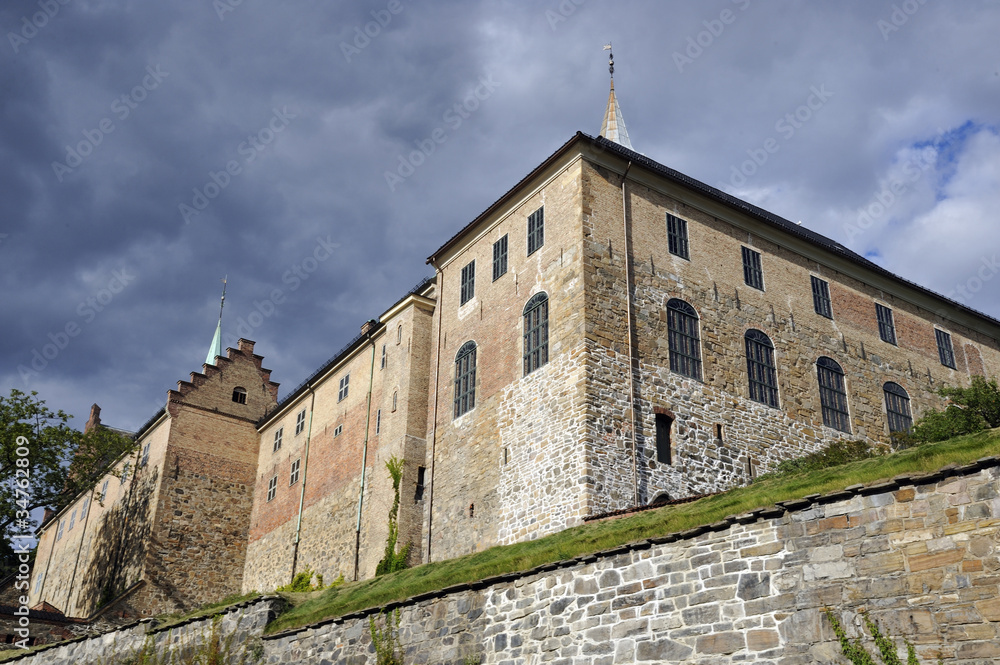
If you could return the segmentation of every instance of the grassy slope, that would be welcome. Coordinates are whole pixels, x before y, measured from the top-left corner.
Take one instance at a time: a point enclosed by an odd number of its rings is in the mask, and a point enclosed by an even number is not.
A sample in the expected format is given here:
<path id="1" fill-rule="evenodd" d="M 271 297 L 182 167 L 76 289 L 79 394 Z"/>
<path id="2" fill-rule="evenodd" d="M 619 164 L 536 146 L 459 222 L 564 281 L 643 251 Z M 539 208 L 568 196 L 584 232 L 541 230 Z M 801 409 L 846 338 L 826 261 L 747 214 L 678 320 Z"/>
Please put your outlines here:
<path id="1" fill-rule="evenodd" d="M 866 484 L 904 474 L 913 475 L 934 471 L 950 464 L 965 464 L 987 456 L 1000 455 L 1000 429 L 933 444 L 928 444 L 898 453 L 827 469 L 784 477 L 764 479 L 754 484 L 689 503 L 648 511 L 623 518 L 582 525 L 535 541 L 497 547 L 465 557 L 427 564 L 381 577 L 347 584 L 312 594 L 297 594 L 288 598 L 297 605 L 269 625 L 267 632 L 273 633 L 457 584 L 472 582 L 491 576 L 528 570 L 534 567 L 720 521 L 726 517 L 769 506 L 777 502 L 830 492 L 857 484 Z"/>

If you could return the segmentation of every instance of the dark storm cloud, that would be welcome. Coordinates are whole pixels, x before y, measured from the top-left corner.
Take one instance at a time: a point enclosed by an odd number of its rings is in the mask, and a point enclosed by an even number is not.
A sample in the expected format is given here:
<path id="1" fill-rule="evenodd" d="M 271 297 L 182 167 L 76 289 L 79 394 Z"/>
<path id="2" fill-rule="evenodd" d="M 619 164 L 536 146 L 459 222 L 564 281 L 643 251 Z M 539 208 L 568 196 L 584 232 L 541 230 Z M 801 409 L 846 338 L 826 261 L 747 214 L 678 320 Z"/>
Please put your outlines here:
<path id="1" fill-rule="evenodd" d="M 902 275 L 945 293 L 978 277 L 965 273 L 1000 248 L 988 211 L 995 209 L 1000 58 L 988 55 L 998 25 L 997 4 L 896 2 L 803 3 L 718 0 L 710 3 L 575 0 L 477 3 L 380 0 L 341 3 L 208 0 L 128 4 L 99 0 L 15 0 L 0 7 L 0 247 L 5 313 L 0 330 L 0 373 L 7 387 L 35 388 L 53 405 L 85 417 L 90 402 L 101 402 L 108 422 L 136 428 L 163 403 L 166 391 L 202 363 L 216 321 L 222 276 L 229 275 L 224 330 L 232 343 L 242 320 L 277 379 L 289 390 L 356 334 L 362 321 L 378 315 L 430 271 L 423 259 L 579 130 L 596 135 L 607 98 L 607 63 L 601 45 L 614 41 L 617 92 L 637 150 L 844 242 L 859 213 L 929 145 L 927 165 L 885 212 L 849 243 Z M 738 185 L 731 178 L 770 138 L 780 147 Z M 942 221 L 967 243 L 927 262 L 928 243 L 941 244 Z M 997 290 L 980 287 L 965 304 L 1000 315 Z M 19 372 L 50 344 L 42 371 Z M 941 137 L 970 126 L 960 144 L 945 146 Z M 815 88 L 829 91 L 820 105 L 808 104 Z"/>

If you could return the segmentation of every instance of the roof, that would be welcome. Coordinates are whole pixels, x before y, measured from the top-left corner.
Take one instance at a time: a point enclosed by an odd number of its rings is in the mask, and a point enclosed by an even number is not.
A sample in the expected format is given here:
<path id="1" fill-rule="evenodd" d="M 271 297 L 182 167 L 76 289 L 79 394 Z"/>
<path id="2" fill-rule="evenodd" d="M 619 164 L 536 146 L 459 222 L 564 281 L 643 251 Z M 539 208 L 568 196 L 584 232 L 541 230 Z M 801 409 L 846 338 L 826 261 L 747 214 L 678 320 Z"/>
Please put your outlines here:
<path id="1" fill-rule="evenodd" d="M 603 137 L 594 137 L 578 131 L 574 136 L 478 216 L 443 244 L 426 262 L 433 263 L 444 253 L 459 242 L 464 235 L 505 205 L 523 187 L 552 165 L 569 154 L 581 144 L 586 144 L 597 152 L 614 154 L 667 180 L 680 184 L 717 202 L 726 205 L 770 226 L 857 265 L 872 273 L 890 279 L 963 313 L 987 322 L 996 331 L 989 335 L 996 339 L 1000 333 L 1000 320 L 946 297 L 916 283 L 903 278 L 885 269 L 837 242 L 811 230 L 749 203 L 657 162 L 618 143 Z"/>
<path id="2" fill-rule="evenodd" d="M 607 108 L 603 120 L 601 130 L 599 135 L 609 140 L 620 144 L 627 148 L 632 149 L 632 147 L 621 110 L 615 95 L 614 82 L 612 77 L 610 86 L 610 90 Z"/>

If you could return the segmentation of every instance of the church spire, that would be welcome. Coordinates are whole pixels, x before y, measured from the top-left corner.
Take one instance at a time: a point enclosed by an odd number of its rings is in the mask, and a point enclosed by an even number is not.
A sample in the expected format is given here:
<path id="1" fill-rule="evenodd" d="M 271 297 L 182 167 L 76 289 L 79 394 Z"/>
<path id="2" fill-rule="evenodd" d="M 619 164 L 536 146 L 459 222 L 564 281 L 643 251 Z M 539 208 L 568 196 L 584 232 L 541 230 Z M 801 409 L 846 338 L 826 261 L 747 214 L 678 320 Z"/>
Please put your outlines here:
<path id="1" fill-rule="evenodd" d="M 632 149 L 625 123 L 615 95 L 613 75 L 614 71 L 614 61 L 610 43 L 604 46 L 604 50 L 609 51 L 610 92 L 607 107 L 602 124 L 600 135 L 609 140 L 620 144 L 627 148 Z"/>
<path id="2" fill-rule="evenodd" d="M 221 299 L 219 320 L 217 326 L 212 342 L 204 364 L 215 365 L 215 358 L 222 355 L 221 331 L 222 311 L 223 313 L 227 281 L 227 277 L 222 280 L 224 285 Z"/>

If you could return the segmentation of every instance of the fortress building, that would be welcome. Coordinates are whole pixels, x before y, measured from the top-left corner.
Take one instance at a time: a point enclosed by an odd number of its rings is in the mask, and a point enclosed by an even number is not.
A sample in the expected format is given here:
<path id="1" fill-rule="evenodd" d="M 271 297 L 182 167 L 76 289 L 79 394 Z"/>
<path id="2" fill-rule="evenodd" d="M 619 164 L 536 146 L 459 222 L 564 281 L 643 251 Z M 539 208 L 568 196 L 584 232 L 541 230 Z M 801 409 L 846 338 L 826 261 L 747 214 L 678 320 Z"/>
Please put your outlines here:
<path id="1" fill-rule="evenodd" d="M 412 563 L 443 559 L 550 534 L 601 513 L 743 485 L 779 461 L 814 451 L 840 438 L 886 443 L 928 409 L 944 406 L 937 389 L 1000 373 L 1000 322 L 890 273 L 829 239 L 633 152 L 612 86 L 600 137 L 577 133 L 428 258 L 435 276 L 415 287 L 281 402 L 248 341 L 171 393 L 167 409 L 137 435 L 144 460 L 121 488 L 113 478 L 103 507 L 84 496 L 42 527 L 31 599 L 83 617 L 96 610 L 102 588 L 134 593 L 129 602 L 141 612 L 188 606 L 238 589 L 270 591 L 307 567 L 333 580 L 371 577 L 383 552 L 394 491 L 384 464 L 391 456 L 404 460 L 399 517 L 400 543 L 412 543 Z M 127 506 L 136 515 L 125 529 L 115 512 Z M 115 538 L 117 550 L 97 546 L 98 538 Z"/>

